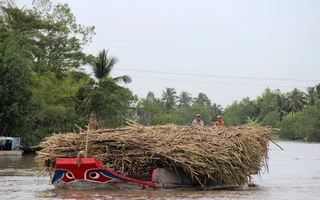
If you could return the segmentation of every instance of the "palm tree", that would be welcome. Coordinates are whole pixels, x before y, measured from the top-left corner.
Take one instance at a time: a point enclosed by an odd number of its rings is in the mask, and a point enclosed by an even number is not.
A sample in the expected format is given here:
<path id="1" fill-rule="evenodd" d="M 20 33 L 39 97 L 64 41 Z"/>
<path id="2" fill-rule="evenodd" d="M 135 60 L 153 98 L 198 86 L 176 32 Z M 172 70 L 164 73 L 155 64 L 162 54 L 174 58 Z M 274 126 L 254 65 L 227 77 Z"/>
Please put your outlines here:
<path id="1" fill-rule="evenodd" d="M 223 109 L 221 105 L 219 104 L 214 103 L 210 106 L 210 110 L 213 112 L 214 120 L 216 116 L 221 115 L 223 111 L 222 112 Z"/>
<path id="2" fill-rule="evenodd" d="M 158 106 L 163 108 L 164 106 L 164 104 L 161 100 L 161 99 L 155 97 L 154 93 L 150 91 L 149 91 L 146 97 L 146 101 L 147 101 L 157 104 Z"/>
<path id="3" fill-rule="evenodd" d="M 307 94 L 306 94 L 308 105 L 314 105 L 315 102 L 317 98 L 317 94 L 315 88 L 316 87 L 308 87 L 307 90 Z"/>
<path id="4" fill-rule="evenodd" d="M 155 96 L 153 92 L 149 91 L 147 95 L 146 100 L 153 102 L 156 102 L 156 100 Z"/>
<path id="5" fill-rule="evenodd" d="M 174 109 L 175 109 L 176 101 L 177 95 L 176 97 L 176 92 L 174 88 L 167 88 L 165 89 L 167 90 L 163 91 L 162 96 L 162 101 L 164 104 L 169 113 L 171 114 Z"/>
<path id="6" fill-rule="evenodd" d="M 305 96 L 305 94 L 301 91 L 296 88 L 294 88 L 292 92 L 288 93 L 288 100 L 287 100 L 289 108 L 292 113 L 300 111 L 302 111 L 302 110 L 306 103 Z"/>
<path id="7" fill-rule="evenodd" d="M 102 86 L 105 79 L 111 77 L 110 75 L 115 65 L 118 61 L 118 59 L 114 57 L 108 57 L 108 50 L 103 49 L 103 50 L 99 52 L 98 56 L 96 57 L 94 61 L 91 65 L 93 69 L 96 80 L 96 84 L 93 86 L 93 90 L 98 88 L 103 89 Z M 87 96 L 84 100 L 84 105 L 88 105 L 89 109 L 87 117 L 88 117 L 89 125 L 96 124 L 98 123 L 98 119 L 96 107 L 99 102 L 94 101 L 93 98 L 100 92 L 98 91 L 92 90 L 92 92 L 88 92 Z M 123 81 L 126 84 L 131 82 L 132 80 L 130 76 L 126 75 L 122 76 L 113 78 L 115 81 L 119 82 Z"/>
<path id="8" fill-rule="evenodd" d="M 211 105 L 211 101 L 210 100 L 207 96 L 206 94 L 200 92 L 198 95 L 198 97 L 194 99 L 194 102 L 199 104 L 209 106 Z"/>
<path id="9" fill-rule="evenodd" d="M 178 97 L 178 104 L 179 102 L 178 106 L 179 108 L 187 106 L 190 106 L 192 102 L 192 99 L 191 94 L 186 91 L 183 91 L 183 93 L 182 91 Z"/>
<path id="10" fill-rule="evenodd" d="M 315 88 L 316 95 L 317 99 L 320 99 L 320 83 L 316 85 Z"/>
<path id="11" fill-rule="evenodd" d="M 277 93 L 276 96 L 276 112 L 279 120 L 281 121 L 283 117 L 287 114 L 287 98 L 285 94 L 281 93 Z"/>
<path id="12" fill-rule="evenodd" d="M 107 56 L 108 52 L 108 50 L 102 49 L 104 50 L 100 51 L 98 55 L 95 59 L 94 64 L 93 62 L 92 66 L 96 80 L 97 78 L 98 86 L 100 86 L 104 79 L 110 77 L 111 71 L 113 70 L 114 66 L 118 61 L 118 59 L 114 57 L 109 57 Z M 133 82 L 130 76 L 126 75 L 123 76 L 113 78 L 118 82 L 119 82 L 123 81 L 125 84 Z"/>

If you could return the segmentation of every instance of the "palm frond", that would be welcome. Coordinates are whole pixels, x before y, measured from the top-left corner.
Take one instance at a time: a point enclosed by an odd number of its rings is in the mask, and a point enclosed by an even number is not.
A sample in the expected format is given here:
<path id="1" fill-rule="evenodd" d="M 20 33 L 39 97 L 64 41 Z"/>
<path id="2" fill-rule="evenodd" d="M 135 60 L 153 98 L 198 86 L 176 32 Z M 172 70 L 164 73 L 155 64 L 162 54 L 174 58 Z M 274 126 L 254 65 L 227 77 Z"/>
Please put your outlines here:
<path id="1" fill-rule="evenodd" d="M 320 98 L 320 83 L 316 85 L 315 88 L 316 93 L 318 98 Z"/>
<path id="2" fill-rule="evenodd" d="M 110 75 L 110 74 L 113 69 L 115 64 L 118 63 L 118 59 L 114 57 L 107 58 L 106 56 L 106 58 L 107 62 L 105 68 L 105 73 L 109 75 Z"/>
<path id="3" fill-rule="evenodd" d="M 114 57 L 109 57 L 108 59 L 108 50 L 103 49 L 103 50 L 99 52 L 98 56 L 95 58 L 95 62 L 91 64 L 95 76 L 98 81 L 98 82 L 102 82 L 103 79 L 110 76 L 112 69 L 113 71 L 114 66 L 118 61 L 118 59 Z M 131 82 L 131 78 L 123 78 L 126 80 L 122 80 L 126 83 L 127 81 L 128 83 Z"/>
<path id="4" fill-rule="evenodd" d="M 10 40 L 8 39 L 6 40 L 2 43 L 0 45 L 0 56 L 1 54 L 4 59 L 9 59 L 14 56 L 13 53 L 14 55 L 13 40 Z"/>
<path id="5" fill-rule="evenodd" d="M 124 82 L 126 84 L 133 82 L 132 81 L 131 77 L 127 75 L 123 75 L 125 76 L 116 77 L 113 79 L 117 82 Z"/>

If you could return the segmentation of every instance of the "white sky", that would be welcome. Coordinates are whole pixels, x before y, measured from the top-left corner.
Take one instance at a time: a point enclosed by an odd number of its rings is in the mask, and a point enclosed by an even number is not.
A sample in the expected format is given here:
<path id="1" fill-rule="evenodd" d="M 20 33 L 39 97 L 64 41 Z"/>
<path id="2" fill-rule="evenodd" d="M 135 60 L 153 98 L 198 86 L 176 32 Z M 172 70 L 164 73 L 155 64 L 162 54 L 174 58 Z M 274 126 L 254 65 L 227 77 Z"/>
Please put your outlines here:
<path id="1" fill-rule="evenodd" d="M 235 100 L 239 101 L 246 97 L 253 99 L 261 95 L 265 88 L 279 89 L 283 92 L 291 91 L 295 87 L 305 91 L 306 87 L 320 83 L 320 25 L 320 0 L 225 0 L 115 0 L 53 0 L 52 2 L 68 3 L 77 19 L 78 23 L 86 25 L 95 25 L 97 34 L 93 37 L 93 43 L 84 48 L 84 52 L 96 55 L 104 48 L 109 49 L 109 54 L 118 58 L 120 62 L 115 66 L 114 76 L 129 74 L 134 80 L 127 87 L 140 97 L 145 97 L 149 91 L 153 91 L 157 97 L 161 97 L 162 90 L 166 87 L 174 87 L 178 93 L 187 90 L 194 98 L 200 92 L 204 93 L 215 103 L 221 104 L 224 108 Z M 194 74 L 192 76 L 154 73 L 146 73 L 140 71 L 152 71 L 173 73 Z M 219 78 L 218 76 L 259 78 L 257 79 Z M 19 5 L 31 4 L 32 0 L 18 0 Z M 312 81 L 292 81 L 284 80 L 276 81 L 271 79 L 300 79 Z M 197 74 L 210 76 L 196 76 Z"/>

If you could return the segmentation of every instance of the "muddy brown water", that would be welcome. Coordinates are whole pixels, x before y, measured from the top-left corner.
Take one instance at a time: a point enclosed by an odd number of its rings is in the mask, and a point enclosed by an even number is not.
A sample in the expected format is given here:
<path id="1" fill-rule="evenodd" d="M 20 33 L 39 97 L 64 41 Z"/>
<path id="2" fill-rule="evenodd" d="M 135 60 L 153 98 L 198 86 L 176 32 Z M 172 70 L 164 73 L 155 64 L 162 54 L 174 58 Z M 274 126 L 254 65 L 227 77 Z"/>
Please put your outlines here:
<path id="1" fill-rule="evenodd" d="M 193 191 L 183 190 L 136 191 L 119 191 L 115 190 L 109 191 L 101 189 L 97 190 L 56 190 L 50 183 L 50 177 L 38 177 L 38 170 L 34 160 L 34 156 L 23 155 L 20 159 L 15 157 L 0 158 L 0 200 L 14 199 L 15 200 L 50 199 L 58 200 L 59 199 L 74 200 L 83 199 L 95 199 L 99 200 L 112 199 L 214 199 L 250 199 L 254 200 L 279 199 L 297 199 L 301 200 L 308 199 L 320 200 L 320 143 L 311 143 L 289 142 L 281 141 L 277 143 L 284 149 L 283 151 L 271 143 L 270 149 L 269 172 L 265 172 L 260 176 L 255 176 L 254 181 L 257 187 L 247 187 L 236 190 Z"/>

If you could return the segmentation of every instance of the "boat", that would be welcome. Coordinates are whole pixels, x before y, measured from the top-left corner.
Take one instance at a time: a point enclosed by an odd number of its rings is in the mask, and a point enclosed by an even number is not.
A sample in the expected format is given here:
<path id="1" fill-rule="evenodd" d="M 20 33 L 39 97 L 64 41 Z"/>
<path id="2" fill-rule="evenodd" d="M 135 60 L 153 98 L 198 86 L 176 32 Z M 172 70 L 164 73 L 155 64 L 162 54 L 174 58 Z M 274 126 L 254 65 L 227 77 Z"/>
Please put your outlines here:
<path id="1" fill-rule="evenodd" d="M 84 133 L 55 134 L 39 145 L 42 149 L 38 153 L 35 159 L 44 172 L 51 172 L 52 184 L 57 188 L 87 189 L 96 188 L 121 189 L 198 189 L 229 189 L 246 187 L 251 180 L 251 176 L 260 172 L 264 166 L 267 170 L 268 148 L 268 142 L 272 136 L 270 129 L 260 126 L 227 127 L 220 130 L 212 127 L 204 127 L 200 129 L 194 129 L 190 127 L 171 125 L 163 126 L 133 126 L 116 129 L 108 129 Z"/>
<path id="2" fill-rule="evenodd" d="M 20 147 L 20 138 L 16 137 L 6 137 L 0 136 L 0 156 L 22 156 L 22 152 L 23 152 Z"/>
<path id="3" fill-rule="evenodd" d="M 131 190 L 129 189 L 142 190 L 153 190 L 161 188 L 164 189 L 180 189 L 186 188 L 203 189 L 204 187 L 194 180 L 188 175 L 181 170 L 171 170 L 163 168 L 154 168 L 151 175 L 130 175 L 114 171 L 104 166 L 101 161 L 95 158 L 57 158 L 56 160 L 55 169 L 52 178 L 52 183 L 56 189 L 62 188 L 77 189 L 90 189 L 97 188 Z M 239 187 L 237 184 L 233 185 L 223 186 L 214 182 L 208 182 L 206 185 L 206 189 L 231 188 Z"/>

